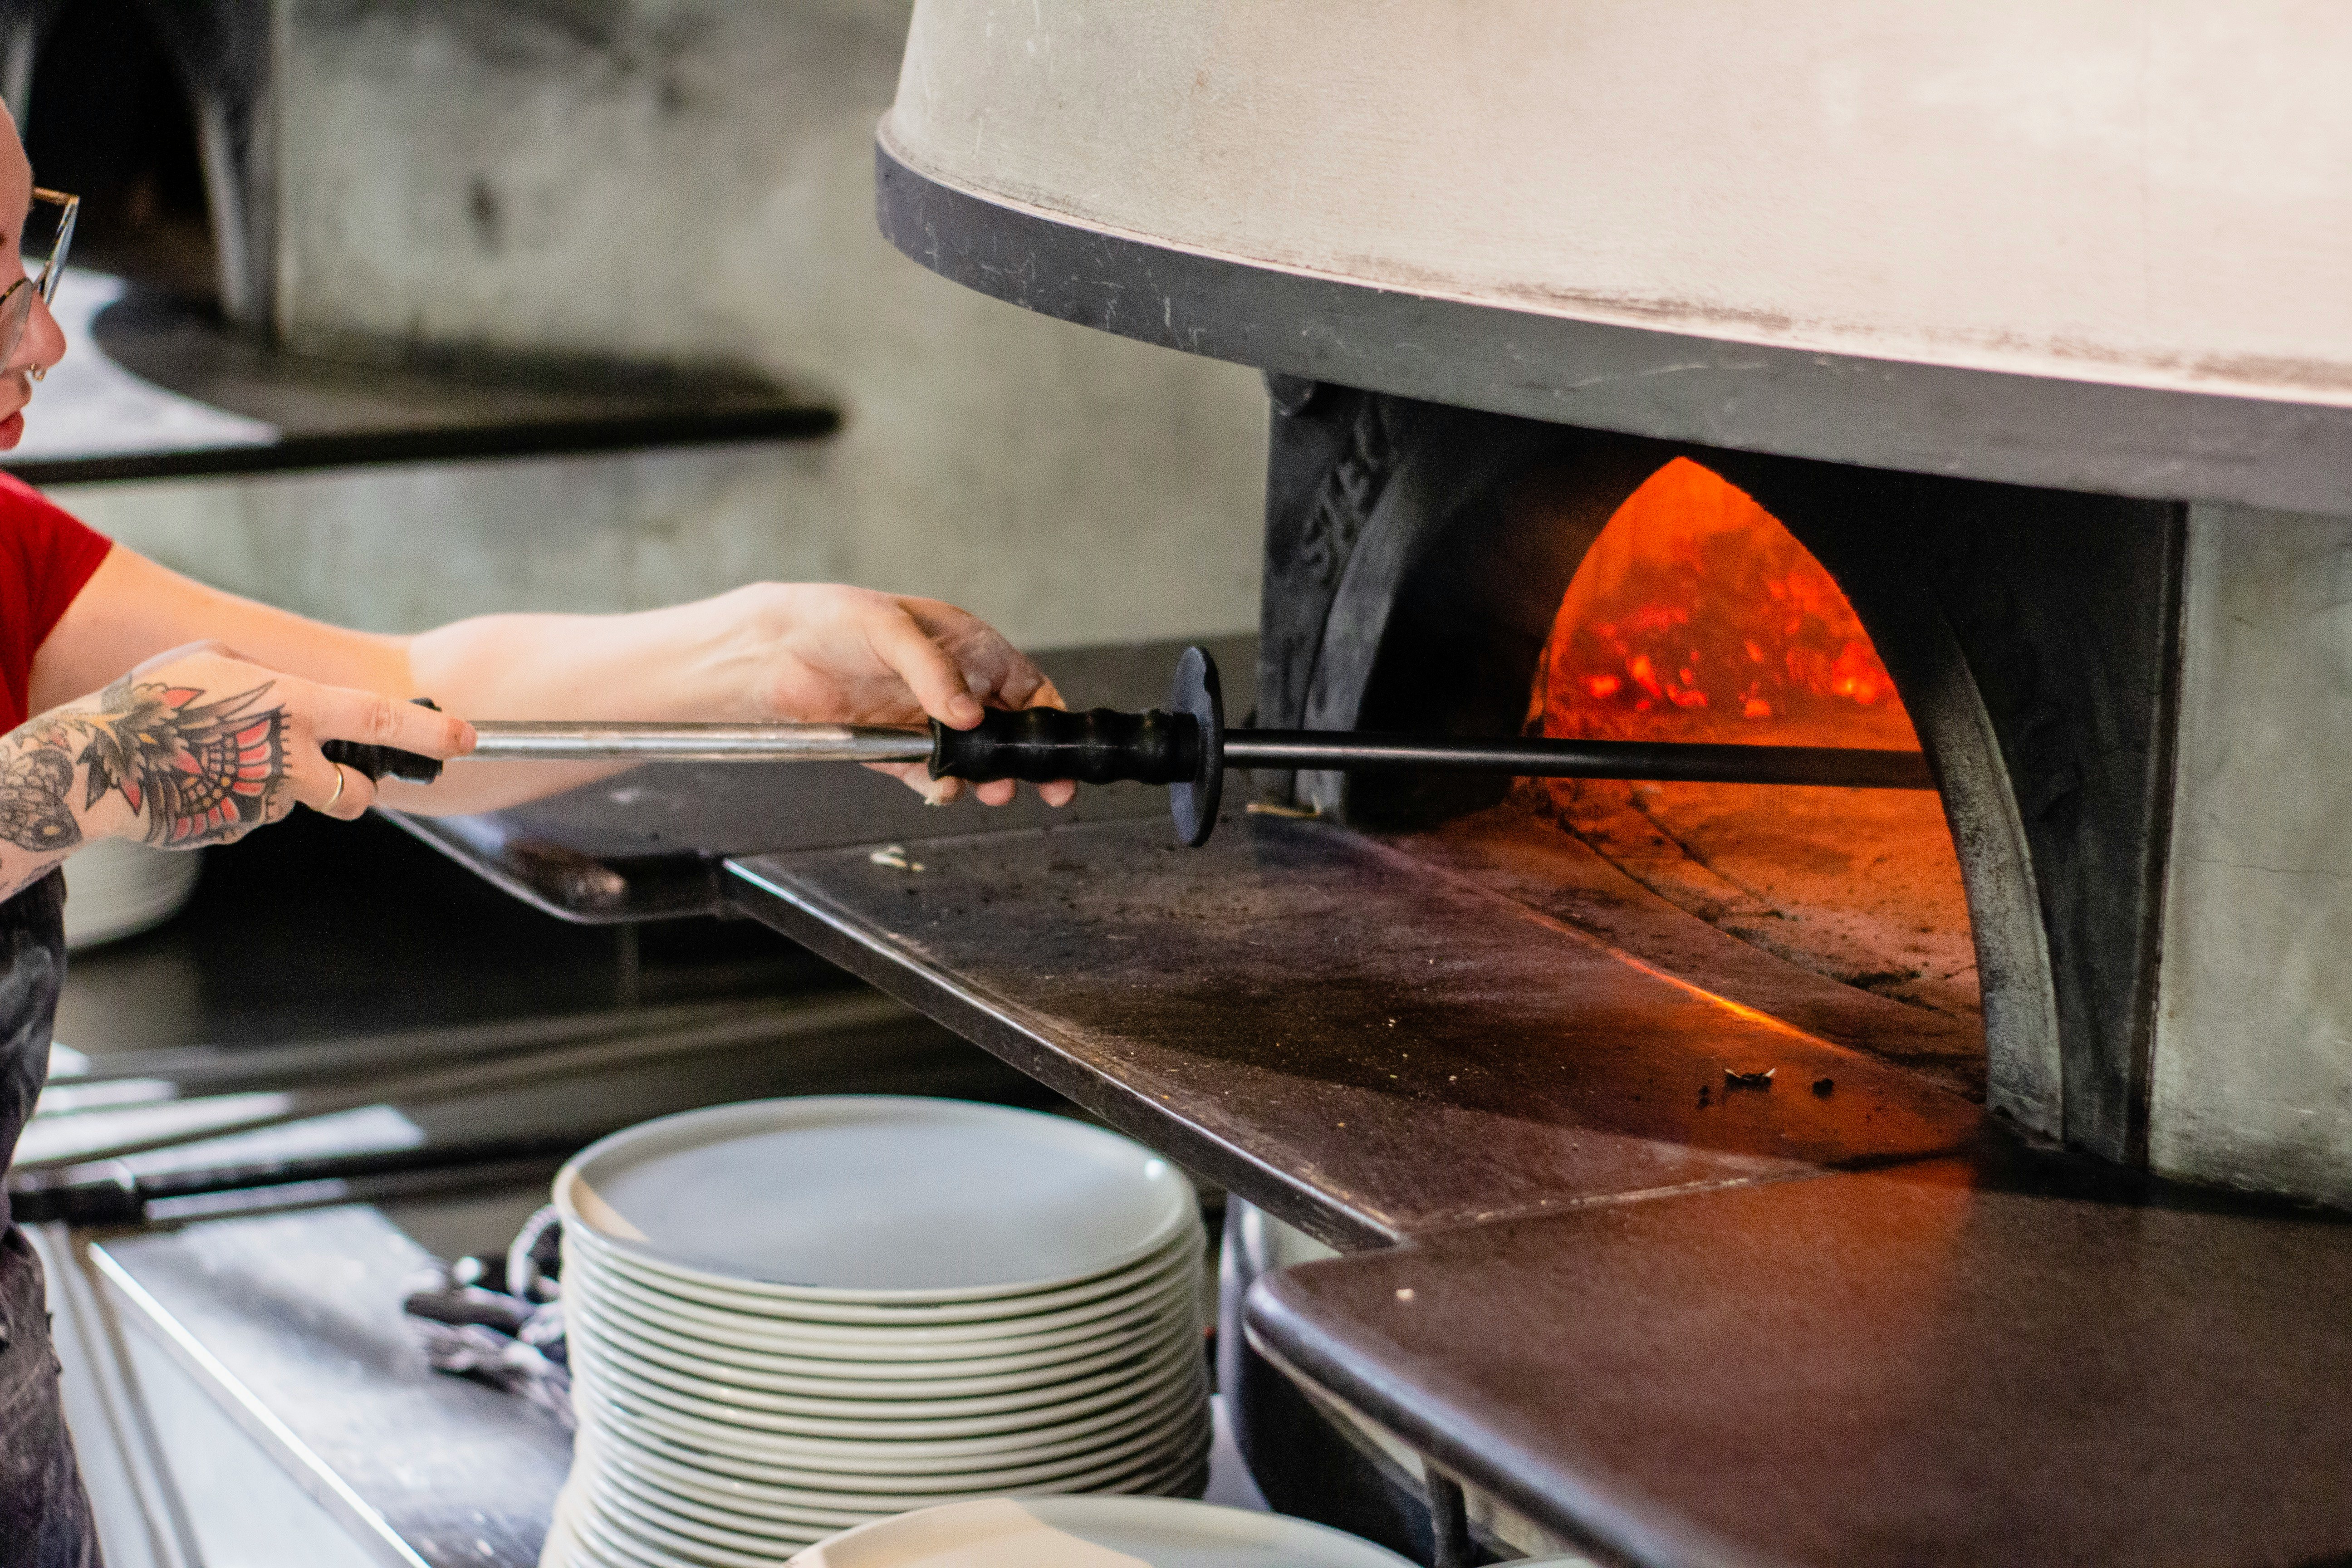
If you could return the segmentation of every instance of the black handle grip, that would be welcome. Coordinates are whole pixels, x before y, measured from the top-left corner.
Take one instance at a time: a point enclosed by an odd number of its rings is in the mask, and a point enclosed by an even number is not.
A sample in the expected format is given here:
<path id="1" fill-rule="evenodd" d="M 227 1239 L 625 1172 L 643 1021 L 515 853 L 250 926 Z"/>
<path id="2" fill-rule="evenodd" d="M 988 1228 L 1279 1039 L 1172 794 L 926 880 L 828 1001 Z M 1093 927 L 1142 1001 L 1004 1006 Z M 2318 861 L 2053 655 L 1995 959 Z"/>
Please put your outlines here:
<path id="1" fill-rule="evenodd" d="M 392 747 L 331 739 L 321 743 L 321 752 L 330 763 L 353 768 L 373 783 L 387 775 L 405 781 L 429 784 L 440 778 L 444 764 L 439 760 Z M 438 711 L 437 705 L 427 698 L 412 699 L 413 703 Z"/>
<path id="2" fill-rule="evenodd" d="M 1080 712 L 1034 707 L 1016 711 L 988 710 L 978 727 L 960 731 L 933 721 L 933 752 L 928 768 L 932 778 L 951 777 L 983 783 L 1009 778 L 1035 784 L 1067 779 L 1091 784 L 1129 781 L 1169 784 L 1194 779 L 1202 764 L 1199 725 L 1192 716 L 1153 709 L 1138 714 L 1100 708 Z"/>

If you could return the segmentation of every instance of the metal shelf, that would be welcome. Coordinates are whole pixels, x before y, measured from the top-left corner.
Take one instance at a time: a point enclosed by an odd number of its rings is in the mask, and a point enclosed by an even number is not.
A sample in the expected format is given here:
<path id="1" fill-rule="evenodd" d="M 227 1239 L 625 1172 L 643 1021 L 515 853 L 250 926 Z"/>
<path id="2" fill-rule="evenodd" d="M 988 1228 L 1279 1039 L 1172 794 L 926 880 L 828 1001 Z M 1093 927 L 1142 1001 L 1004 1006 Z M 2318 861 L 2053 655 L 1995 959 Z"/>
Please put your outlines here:
<path id="1" fill-rule="evenodd" d="M 55 306 L 71 349 L 37 392 L 23 445 L 0 458 L 0 469 L 43 485 L 342 468 L 364 464 L 518 457 L 824 437 L 838 428 L 838 412 L 813 395 L 737 374 L 614 363 L 454 354 L 404 363 L 368 363 L 288 353 L 236 331 L 203 311 L 164 297 L 126 292 L 121 279 L 69 268 Z"/>

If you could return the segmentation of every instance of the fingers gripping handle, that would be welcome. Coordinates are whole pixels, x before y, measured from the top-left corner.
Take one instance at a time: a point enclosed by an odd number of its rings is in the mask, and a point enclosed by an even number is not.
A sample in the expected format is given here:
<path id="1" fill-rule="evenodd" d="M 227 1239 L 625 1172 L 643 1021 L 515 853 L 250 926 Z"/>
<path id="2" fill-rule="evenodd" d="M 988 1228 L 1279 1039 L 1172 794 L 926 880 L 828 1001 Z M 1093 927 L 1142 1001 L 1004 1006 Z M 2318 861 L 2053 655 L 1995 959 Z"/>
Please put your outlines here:
<path id="1" fill-rule="evenodd" d="M 1170 807 L 1180 838 L 1195 848 L 1206 843 L 1216 826 L 1225 743 L 1222 694 L 1216 667 L 1205 649 L 1192 646 L 1181 656 L 1167 708 L 1132 714 L 1101 708 L 1078 714 L 1052 709 L 989 711 L 972 731 L 954 731 L 934 721 L 930 775 L 985 782 L 1009 778 L 1038 784 L 1070 778 L 1090 784 L 1130 781 L 1170 785 Z"/>
<path id="2" fill-rule="evenodd" d="M 959 731 L 934 721 L 929 775 L 984 783 L 1005 779 L 1041 784 L 1067 778 L 1093 784 L 1129 780 L 1161 785 L 1192 779 L 1201 766 L 1200 730 L 1192 716 L 1156 710 L 1133 714 L 1102 708 L 1076 713 L 1037 707 L 1015 711 L 989 710 L 976 728 Z"/>
<path id="3" fill-rule="evenodd" d="M 420 784 L 432 784 L 439 778 L 444 765 L 439 760 L 392 747 L 331 739 L 321 743 L 320 752 L 330 763 L 354 769 L 373 783 L 386 776 Z M 439 711 L 436 704 L 427 698 L 411 700 L 417 705 Z"/>

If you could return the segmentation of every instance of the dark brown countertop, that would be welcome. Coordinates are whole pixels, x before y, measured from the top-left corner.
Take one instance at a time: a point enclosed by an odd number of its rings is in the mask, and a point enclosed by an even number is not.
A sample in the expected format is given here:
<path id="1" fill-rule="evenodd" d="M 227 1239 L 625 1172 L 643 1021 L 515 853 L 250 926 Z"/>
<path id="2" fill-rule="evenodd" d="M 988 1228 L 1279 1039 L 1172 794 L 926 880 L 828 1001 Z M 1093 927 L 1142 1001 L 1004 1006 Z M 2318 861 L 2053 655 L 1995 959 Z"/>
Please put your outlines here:
<path id="1" fill-rule="evenodd" d="M 2352 1226 L 2338 1218 L 1994 1181 L 1954 1161 L 1886 1172 L 1775 1183 L 1475 1228 L 1269 1276 L 1252 1297 L 1247 1321 L 1261 1348 L 1533 1517 L 1646 1565 L 2242 1564 L 2341 1563 L 2352 1533 Z"/>

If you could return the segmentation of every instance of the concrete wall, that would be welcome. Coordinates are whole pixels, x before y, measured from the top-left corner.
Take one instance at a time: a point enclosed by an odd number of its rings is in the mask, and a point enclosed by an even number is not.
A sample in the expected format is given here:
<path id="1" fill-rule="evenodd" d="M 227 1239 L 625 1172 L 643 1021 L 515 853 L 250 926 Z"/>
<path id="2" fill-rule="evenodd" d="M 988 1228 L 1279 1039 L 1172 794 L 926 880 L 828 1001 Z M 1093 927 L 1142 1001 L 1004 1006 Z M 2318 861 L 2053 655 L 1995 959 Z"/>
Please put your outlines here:
<path id="1" fill-rule="evenodd" d="M 2352 521 L 2210 506 L 2191 510 L 2185 601 L 2183 690 L 2150 1121 L 2150 1163 L 2170 1175 L 2352 1203 Z"/>
<path id="2" fill-rule="evenodd" d="M 1250 373 L 1050 321 L 970 293 L 905 261 L 877 235 L 872 214 L 872 132 L 894 92 L 908 5 L 890 0 L 278 0 L 281 200 L 277 324 L 291 346 L 335 353 L 385 339 L 739 363 L 838 401 L 843 431 L 821 444 L 83 489 L 62 497 L 99 526 L 215 582 L 370 627 L 407 627 L 504 605 L 604 610 L 671 602 L 760 576 L 837 578 L 952 598 L 1036 646 L 1243 629 L 1255 625 L 1264 396 Z"/>

